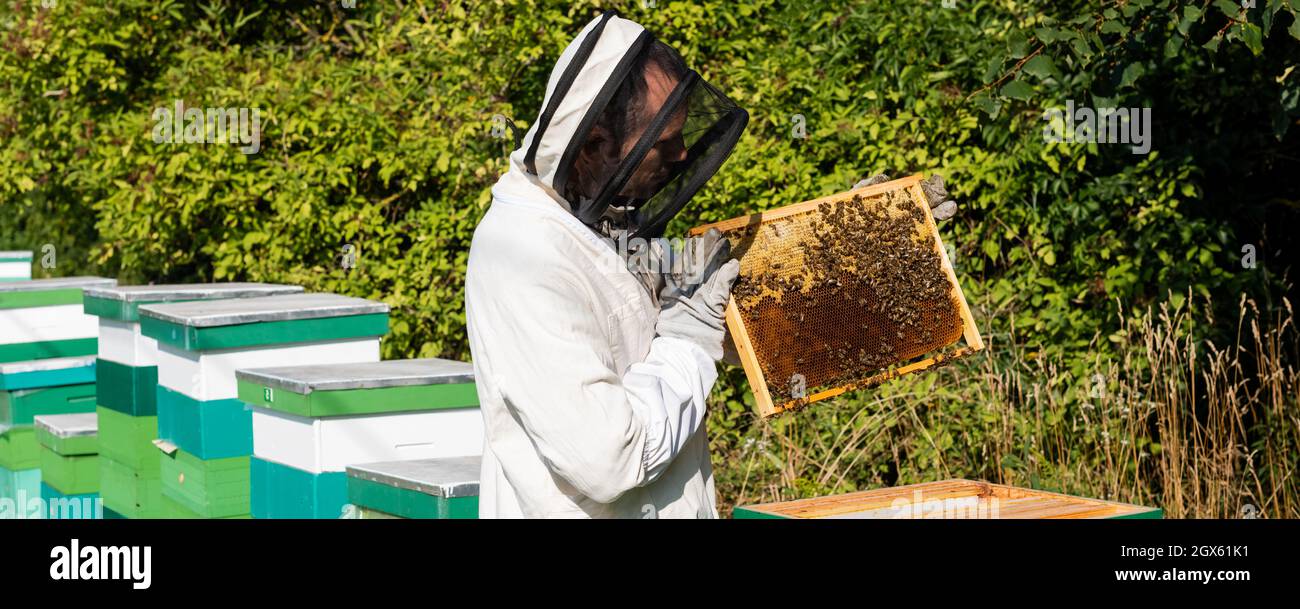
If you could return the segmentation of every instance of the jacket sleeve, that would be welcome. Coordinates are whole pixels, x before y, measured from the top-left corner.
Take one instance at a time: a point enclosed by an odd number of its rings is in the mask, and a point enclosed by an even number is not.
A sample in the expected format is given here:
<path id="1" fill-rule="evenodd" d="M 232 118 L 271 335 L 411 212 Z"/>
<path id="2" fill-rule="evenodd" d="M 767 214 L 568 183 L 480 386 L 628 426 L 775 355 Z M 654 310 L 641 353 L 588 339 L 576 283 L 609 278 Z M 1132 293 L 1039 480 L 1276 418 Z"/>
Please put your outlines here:
<path id="1" fill-rule="evenodd" d="M 700 347 L 682 339 L 655 337 L 644 361 L 633 364 L 621 378 L 615 371 L 608 325 L 614 321 L 592 313 L 582 291 L 567 281 L 532 282 L 527 292 L 500 309 L 512 318 L 495 324 L 495 349 L 509 351 L 510 358 L 494 358 L 494 380 L 509 411 L 521 424 L 548 468 L 584 495 L 602 503 L 610 503 L 629 490 L 654 481 L 704 422 L 706 399 L 717 376 L 715 364 Z"/>

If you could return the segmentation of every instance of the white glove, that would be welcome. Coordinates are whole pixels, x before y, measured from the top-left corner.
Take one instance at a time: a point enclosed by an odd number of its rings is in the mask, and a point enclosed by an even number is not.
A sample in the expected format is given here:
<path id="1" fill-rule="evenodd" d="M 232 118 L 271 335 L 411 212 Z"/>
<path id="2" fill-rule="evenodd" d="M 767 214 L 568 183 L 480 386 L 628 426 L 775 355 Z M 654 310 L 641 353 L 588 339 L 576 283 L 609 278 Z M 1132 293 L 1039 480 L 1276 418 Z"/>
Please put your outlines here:
<path id="1" fill-rule="evenodd" d="M 657 335 L 680 338 L 699 345 L 715 362 L 723 357 L 723 342 L 725 331 L 725 308 L 729 299 L 731 288 L 739 273 L 739 261 L 730 258 L 730 243 L 715 229 L 711 229 L 702 236 L 690 239 L 672 267 L 672 272 L 665 279 L 665 285 L 660 293 L 661 308 L 656 327 Z"/>

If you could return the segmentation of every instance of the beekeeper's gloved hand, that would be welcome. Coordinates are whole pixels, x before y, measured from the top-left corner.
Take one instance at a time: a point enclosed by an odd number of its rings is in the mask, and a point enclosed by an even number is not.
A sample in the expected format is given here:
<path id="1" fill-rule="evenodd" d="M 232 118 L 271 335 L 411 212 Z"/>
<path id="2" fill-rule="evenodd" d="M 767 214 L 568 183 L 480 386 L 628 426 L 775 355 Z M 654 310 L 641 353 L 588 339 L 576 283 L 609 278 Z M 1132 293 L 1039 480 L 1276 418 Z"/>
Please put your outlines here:
<path id="1" fill-rule="evenodd" d="M 955 200 L 949 199 L 942 176 L 936 174 L 921 181 L 922 190 L 926 195 L 932 210 L 932 215 L 936 221 L 948 220 L 957 212 L 957 204 Z M 880 173 L 862 180 L 853 186 L 854 189 L 881 183 L 891 180 L 886 174 Z"/>
<path id="2" fill-rule="evenodd" d="M 732 286 L 739 273 L 739 261 L 730 258 L 730 242 L 715 229 L 711 229 L 702 236 L 687 240 L 682 252 L 674 254 L 672 272 L 665 277 L 665 285 L 660 294 L 660 312 L 656 327 L 656 335 L 683 339 L 697 344 L 715 361 L 723 357 L 723 342 L 725 331 L 724 314 Z"/>

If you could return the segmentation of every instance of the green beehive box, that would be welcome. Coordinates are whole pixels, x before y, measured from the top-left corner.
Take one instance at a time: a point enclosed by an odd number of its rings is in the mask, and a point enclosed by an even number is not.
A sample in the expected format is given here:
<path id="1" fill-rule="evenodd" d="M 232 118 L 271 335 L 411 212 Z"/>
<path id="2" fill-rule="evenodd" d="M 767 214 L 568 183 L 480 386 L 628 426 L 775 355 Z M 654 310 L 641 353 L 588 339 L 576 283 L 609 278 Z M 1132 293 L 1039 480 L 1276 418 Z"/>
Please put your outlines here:
<path id="1" fill-rule="evenodd" d="M 161 483 L 159 472 L 143 472 L 109 458 L 103 456 L 99 459 L 100 469 L 100 495 L 104 502 L 106 518 L 116 517 L 135 518 L 163 518 L 163 512 L 161 502 Z"/>
<path id="2" fill-rule="evenodd" d="M 98 417 L 99 435 L 99 453 L 131 468 L 157 475 L 160 462 L 160 455 L 153 442 L 157 437 L 157 416 L 132 416 L 100 405 L 96 411 Z"/>
<path id="3" fill-rule="evenodd" d="M 19 426 L 30 426 L 37 415 L 84 413 L 95 412 L 95 387 L 94 383 L 70 385 L 0 392 L 0 425 Z"/>
<path id="4" fill-rule="evenodd" d="M 66 495 L 75 495 L 98 492 L 99 484 L 99 471 L 98 456 L 91 455 L 64 456 L 47 447 L 42 446 L 40 453 L 40 463 L 42 482 Z"/>
<path id="5" fill-rule="evenodd" d="M 98 418 L 95 412 L 57 415 L 43 415 L 35 417 L 34 426 L 38 440 L 42 446 L 61 456 L 94 456 L 98 454 Z"/>
<path id="6" fill-rule="evenodd" d="M 16 250 L 12 251 L 0 251 L 0 282 L 30 281 L 31 276 L 33 253 L 29 250 Z"/>
<path id="7" fill-rule="evenodd" d="M 476 519 L 478 515 L 478 500 L 481 457 L 474 456 L 375 463 L 347 467 L 349 502 L 362 510 L 362 518 L 386 516 L 417 519 Z"/>
<path id="8" fill-rule="evenodd" d="M 33 428 L 29 426 L 15 427 L 7 427 L 0 424 L 0 466 L 14 471 L 39 468 L 39 445 Z"/>
<path id="9" fill-rule="evenodd" d="M 157 411 L 156 404 L 157 366 L 132 366 L 105 359 L 98 359 L 95 380 L 98 405 L 132 416 L 156 416 Z"/>
<path id="10" fill-rule="evenodd" d="M 404 518 L 383 512 L 366 508 L 358 508 L 356 518 L 368 520 L 399 520 Z"/>
<path id="11" fill-rule="evenodd" d="M 165 495 L 202 518 L 216 518 L 245 516 L 250 513 L 250 460 L 248 456 L 203 460 L 183 450 L 164 445 L 160 471 Z"/>
<path id="12" fill-rule="evenodd" d="M 301 417 L 320 418 L 435 410 L 473 408 L 479 405 L 472 367 L 466 362 L 429 358 L 423 359 L 268 368 L 236 371 L 239 399 L 248 404 Z"/>
<path id="13" fill-rule="evenodd" d="M 93 326 L 85 327 L 87 320 L 82 313 L 68 311 L 66 305 L 82 305 L 83 288 L 115 285 L 116 280 L 96 277 L 70 277 L 64 278 L 0 282 L 0 362 L 9 362 L 77 356 L 94 355 L 97 349 L 97 340 Z"/>
<path id="14" fill-rule="evenodd" d="M 40 456 L 43 483 L 64 495 L 80 495 L 98 492 L 99 472 L 97 438 L 97 419 L 94 412 L 62 415 L 43 415 L 35 417 L 35 427 L 37 438 L 41 445 Z"/>
<path id="15" fill-rule="evenodd" d="M 162 518 L 169 519 L 205 519 L 205 518 L 179 502 L 164 494 L 161 499 L 162 511 Z M 251 518 L 247 513 L 242 515 L 230 516 L 219 518 L 222 519 L 249 519 Z"/>
<path id="16" fill-rule="evenodd" d="M 380 302 L 325 293 L 308 293 L 200 302 L 155 304 L 140 308 L 140 326 L 142 334 L 158 341 L 159 345 L 192 352 L 252 348 L 286 344 L 379 337 L 388 332 L 388 305 Z"/>

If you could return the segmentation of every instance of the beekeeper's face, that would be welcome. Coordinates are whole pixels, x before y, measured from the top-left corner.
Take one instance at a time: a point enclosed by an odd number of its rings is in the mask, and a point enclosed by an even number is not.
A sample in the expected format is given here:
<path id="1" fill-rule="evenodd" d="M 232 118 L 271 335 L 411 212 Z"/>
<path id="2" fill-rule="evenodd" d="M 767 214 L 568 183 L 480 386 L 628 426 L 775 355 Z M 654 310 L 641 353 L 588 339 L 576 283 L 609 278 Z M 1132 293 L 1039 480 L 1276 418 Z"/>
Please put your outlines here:
<path id="1" fill-rule="evenodd" d="M 687 154 L 683 139 L 683 132 L 686 116 L 687 107 L 684 103 L 671 118 L 655 143 L 648 152 L 620 193 L 628 197 L 648 199 L 660 190 L 671 175 L 673 164 L 686 160 Z M 636 131 L 624 139 L 621 158 L 626 158 L 661 108 L 679 81 L 669 76 L 656 64 L 651 63 L 647 66 L 645 77 L 647 87 L 646 100 Z"/>

